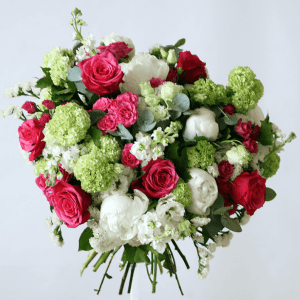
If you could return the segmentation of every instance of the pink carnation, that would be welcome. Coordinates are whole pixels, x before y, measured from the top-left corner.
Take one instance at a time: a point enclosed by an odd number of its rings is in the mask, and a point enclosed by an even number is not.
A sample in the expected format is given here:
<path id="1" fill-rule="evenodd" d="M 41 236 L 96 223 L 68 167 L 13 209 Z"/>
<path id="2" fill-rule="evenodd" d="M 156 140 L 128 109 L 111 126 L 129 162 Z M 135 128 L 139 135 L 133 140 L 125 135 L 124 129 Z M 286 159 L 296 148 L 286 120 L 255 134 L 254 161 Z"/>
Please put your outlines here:
<path id="1" fill-rule="evenodd" d="M 128 53 L 133 50 L 133 48 L 129 48 L 127 44 L 125 42 L 121 42 L 119 41 L 106 46 L 104 45 L 96 48 L 101 50 L 101 52 L 106 51 L 108 51 L 113 54 L 116 59 L 118 60 L 121 58 L 128 58 Z"/>
<path id="2" fill-rule="evenodd" d="M 54 103 L 50 100 L 44 100 L 42 103 L 45 107 L 49 109 L 53 109 L 55 107 Z"/>
<path id="3" fill-rule="evenodd" d="M 115 115 L 109 114 L 107 115 L 106 115 L 97 122 L 97 123 L 98 128 L 103 132 L 101 133 L 106 134 L 108 130 L 109 131 L 116 131 L 118 123 L 116 118 Z"/>
<path id="4" fill-rule="evenodd" d="M 100 98 L 95 102 L 93 106 L 93 110 L 96 110 L 107 111 L 108 107 L 109 107 L 112 100 L 111 99 L 102 97 L 103 98 Z"/>
<path id="5" fill-rule="evenodd" d="M 143 160 L 138 160 L 130 151 L 132 147 L 133 143 L 127 143 L 122 151 L 122 157 L 121 161 L 123 165 L 128 166 L 132 169 L 137 168 L 142 161 Z"/>
<path id="6" fill-rule="evenodd" d="M 36 112 L 36 109 L 35 102 L 30 101 L 26 101 L 22 106 L 21 108 L 25 110 L 29 113 L 31 113 L 31 114 Z"/>
<path id="7" fill-rule="evenodd" d="M 154 88 L 155 88 L 163 84 L 166 80 L 162 80 L 161 78 L 152 78 L 150 81 L 151 87 Z"/>
<path id="8" fill-rule="evenodd" d="M 50 113 L 44 113 L 39 120 L 42 125 L 45 126 L 47 122 L 48 123 L 51 119 L 51 118 L 49 114 Z"/>

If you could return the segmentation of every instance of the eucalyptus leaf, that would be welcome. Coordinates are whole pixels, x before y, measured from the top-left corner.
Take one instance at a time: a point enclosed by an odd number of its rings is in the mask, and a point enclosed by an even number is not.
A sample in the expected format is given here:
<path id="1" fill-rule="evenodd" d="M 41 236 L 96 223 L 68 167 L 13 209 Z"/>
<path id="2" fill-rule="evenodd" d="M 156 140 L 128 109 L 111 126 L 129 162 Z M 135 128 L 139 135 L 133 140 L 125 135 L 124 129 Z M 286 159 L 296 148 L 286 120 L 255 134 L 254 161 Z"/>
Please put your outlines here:
<path id="1" fill-rule="evenodd" d="M 77 89 L 80 93 L 85 94 L 86 92 L 86 88 L 82 81 L 74 81 L 75 84 Z"/>
<path id="2" fill-rule="evenodd" d="M 184 112 L 190 109 L 190 101 L 187 95 L 183 94 L 177 94 L 173 99 L 174 107 L 172 108 L 176 111 Z"/>
<path id="3" fill-rule="evenodd" d="M 224 120 L 225 124 L 229 125 L 233 126 L 231 125 L 235 125 L 239 122 L 238 121 L 235 117 L 229 115 L 228 117 L 227 113 L 224 117 Z"/>
<path id="4" fill-rule="evenodd" d="M 98 100 L 99 96 L 90 91 L 86 89 L 85 94 L 84 92 L 85 95 L 88 99 L 89 101 L 95 94 Z"/>
<path id="5" fill-rule="evenodd" d="M 91 125 L 93 125 L 97 123 L 102 117 L 106 115 L 107 114 L 103 111 L 99 110 L 93 110 L 89 112 L 90 117 L 91 121 Z"/>
<path id="6" fill-rule="evenodd" d="M 188 110 L 188 111 L 183 112 L 183 115 L 190 115 L 194 112 L 192 110 Z"/>
<path id="7" fill-rule="evenodd" d="M 154 116 L 152 112 L 148 110 L 146 110 L 142 111 L 139 115 L 139 117 L 137 121 L 138 125 L 143 124 L 152 124 L 154 120 Z"/>
<path id="8" fill-rule="evenodd" d="M 78 67 L 76 66 L 68 70 L 68 79 L 73 82 L 80 81 L 82 80 L 81 73 L 81 69 Z"/>
<path id="9" fill-rule="evenodd" d="M 229 206 L 231 207 L 222 207 L 212 212 L 213 215 L 223 214 L 227 211 L 233 208 L 233 206 Z"/>
<path id="10" fill-rule="evenodd" d="M 144 124 L 138 125 L 138 129 L 141 131 L 148 132 L 152 130 L 156 125 L 156 122 L 154 122 L 150 124 Z"/>
<path id="11" fill-rule="evenodd" d="M 169 126 L 171 121 L 169 119 L 165 119 L 167 120 L 164 120 L 157 122 L 156 127 L 158 127 L 156 128 L 161 127 L 162 131 L 163 130 L 167 127 Z"/>
<path id="12" fill-rule="evenodd" d="M 225 216 L 221 216 L 221 222 L 223 225 L 225 227 L 235 232 L 241 232 L 242 230 L 241 226 L 239 225 L 239 221 L 236 219 L 231 219 L 230 217 L 223 215 Z"/>
<path id="13" fill-rule="evenodd" d="M 277 194 L 276 193 L 273 189 L 267 187 L 266 190 L 266 201 L 270 201 L 274 199 L 275 198 Z"/>
<path id="14" fill-rule="evenodd" d="M 170 110 L 169 109 L 169 113 L 173 121 L 174 120 L 175 120 L 180 117 L 182 113 L 180 111 Z"/>
<path id="15" fill-rule="evenodd" d="M 219 131 L 220 131 L 224 130 L 227 126 L 227 124 L 225 122 L 225 117 L 220 117 L 222 118 L 218 118 L 217 121 L 219 127 Z"/>
<path id="16" fill-rule="evenodd" d="M 110 134 L 114 136 L 118 136 L 123 140 L 132 140 L 133 138 L 133 137 L 129 131 L 125 128 L 123 124 L 118 124 L 118 130 L 116 131 L 109 131 Z"/>

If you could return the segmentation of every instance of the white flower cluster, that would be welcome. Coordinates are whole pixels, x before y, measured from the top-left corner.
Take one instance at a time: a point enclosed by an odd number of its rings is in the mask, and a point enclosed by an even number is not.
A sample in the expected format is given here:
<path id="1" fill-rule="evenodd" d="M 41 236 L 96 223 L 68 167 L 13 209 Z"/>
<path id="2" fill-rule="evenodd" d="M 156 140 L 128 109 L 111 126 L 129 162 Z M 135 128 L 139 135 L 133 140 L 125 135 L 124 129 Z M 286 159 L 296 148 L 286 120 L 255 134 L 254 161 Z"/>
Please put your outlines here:
<path id="1" fill-rule="evenodd" d="M 207 168 L 207 172 L 215 178 L 217 178 L 219 175 L 218 165 L 216 163 L 212 163 L 214 164 L 212 165 Z"/>
<path id="2" fill-rule="evenodd" d="M 49 232 L 49 235 L 51 239 L 56 246 L 61 247 L 65 244 L 64 243 L 62 236 L 59 234 L 58 233 L 58 229 L 62 224 L 63 226 L 63 221 L 59 219 L 59 218 L 54 210 L 53 211 L 52 216 L 48 217 L 45 221 L 45 224 L 47 228 L 51 228 L 54 225 L 58 226 L 53 230 Z"/>
<path id="3" fill-rule="evenodd" d="M 196 217 L 192 219 L 191 220 L 192 223 L 196 228 L 207 225 L 211 220 L 210 218 L 200 217 L 196 216 L 198 217 Z"/>
<path id="4" fill-rule="evenodd" d="M 37 80 L 33 80 L 33 81 L 30 82 L 30 81 L 19 82 L 15 84 L 12 88 L 5 89 L 4 94 L 5 97 L 10 97 L 8 98 L 16 97 L 18 96 L 20 92 L 27 93 L 25 92 L 32 91 L 35 95 L 39 95 L 40 94 L 40 90 L 39 88 L 35 88 Z"/>
<path id="5" fill-rule="evenodd" d="M 64 241 L 62 240 L 61 239 L 59 235 L 57 234 L 56 234 L 55 230 L 51 231 L 50 230 L 49 235 L 50 237 L 53 242 L 56 246 L 61 247 L 64 245 Z"/>
<path id="6" fill-rule="evenodd" d="M 9 115 L 13 115 L 14 119 L 17 120 L 22 116 L 22 108 L 20 107 L 14 106 L 13 104 L 9 104 L 4 110 L 0 110 L 0 118 L 5 118 Z"/>
<path id="7" fill-rule="evenodd" d="M 228 247 L 230 244 L 231 239 L 233 238 L 233 233 L 231 232 L 229 232 L 222 235 L 219 235 L 215 237 L 214 236 L 214 240 L 215 242 L 217 247 Z"/>
<path id="8" fill-rule="evenodd" d="M 247 224 L 250 220 L 251 216 L 246 213 L 246 212 L 245 210 L 243 217 L 241 219 L 239 224 L 243 226 Z"/>
<path id="9" fill-rule="evenodd" d="M 100 53 L 100 50 L 95 47 L 96 41 L 92 33 L 89 33 L 88 37 L 84 39 L 81 41 L 83 45 L 76 50 L 76 54 L 75 58 L 77 62 L 80 62 L 85 59 L 97 54 L 98 53 Z M 75 38 L 76 33 L 74 33 L 74 37 L 72 38 Z"/>
<path id="10" fill-rule="evenodd" d="M 214 256 L 210 252 L 205 249 L 201 247 L 198 248 L 198 253 L 201 258 L 200 260 L 199 258 L 199 265 L 197 278 L 202 279 L 206 278 L 208 274 L 210 269 L 209 262 Z"/>

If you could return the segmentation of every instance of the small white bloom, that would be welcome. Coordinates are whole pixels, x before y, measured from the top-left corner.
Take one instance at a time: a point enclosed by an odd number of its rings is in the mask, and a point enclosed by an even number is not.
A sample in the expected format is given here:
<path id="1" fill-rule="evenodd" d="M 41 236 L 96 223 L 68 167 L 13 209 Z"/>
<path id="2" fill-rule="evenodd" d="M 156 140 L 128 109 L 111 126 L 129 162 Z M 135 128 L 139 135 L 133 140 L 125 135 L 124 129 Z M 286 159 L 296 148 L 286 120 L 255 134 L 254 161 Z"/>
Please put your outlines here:
<path id="1" fill-rule="evenodd" d="M 164 46 L 158 43 L 155 44 L 149 47 L 149 53 L 152 53 L 153 50 L 157 48 L 163 47 Z"/>
<path id="2" fill-rule="evenodd" d="M 192 213 L 199 215 L 205 215 L 209 213 L 209 207 L 214 203 L 217 198 L 218 194 L 218 188 L 215 180 L 212 176 L 202 169 L 193 168 L 188 170 L 192 178 L 189 180 L 188 184 L 191 190 L 192 203 L 185 209 Z"/>
<path id="3" fill-rule="evenodd" d="M 53 210 L 52 217 L 52 223 L 55 225 L 60 226 L 64 223 L 63 222 L 57 215 L 55 211 L 56 210 Z"/>
<path id="4" fill-rule="evenodd" d="M 217 247 L 215 243 L 211 243 L 207 245 L 208 250 L 212 253 L 214 253 L 216 251 L 216 247 Z"/>
<path id="5" fill-rule="evenodd" d="M 20 82 L 19 82 L 15 84 L 12 89 L 12 93 L 14 97 L 17 97 L 19 93 L 20 89 Z"/>
<path id="6" fill-rule="evenodd" d="M 20 86 L 21 87 L 23 92 L 26 92 L 30 90 L 31 89 L 31 85 L 30 81 L 25 81 L 21 83 Z"/>
<path id="7" fill-rule="evenodd" d="M 97 222 L 99 222 L 100 218 L 100 211 L 96 206 L 92 205 L 91 204 L 88 208 L 88 210 L 90 213 L 90 217 L 96 221 Z"/>
<path id="8" fill-rule="evenodd" d="M 251 216 L 249 215 L 245 212 L 244 213 L 244 214 L 242 218 L 241 217 L 240 225 L 244 226 L 244 225 L 248 224 L 248 223 L 250 220 Z"/>
<path id="9" fill-rule="evenodd" d="M 52 218 L 53 217 L 49 217 L 45 220 L 45 224 L 47 228 L 50 228 L 52 225 L 53 227 Z"/>
<path id="10" fill-rule="evenodd" d="M 206 137 L 210 141 L 216 141 L 219 131 L 219 127 L 215 120 L 215 113 L 207 108 L 202 107 L 194 110 L 191 116 L 187 120 L 185 129 L 183 135 L 184 141 L 193 141 L 195 136 L 202 136 Z"/>
<path id="11" fill-rule="evenodd" d="M 11 88 L 7 88 L 9 89 L 5 89 L 4 92 L 4 97 L 9 97 L 10 98 L 14 97 L 13 89 Z"/>
<path id="12" fill-rule="evenodd" d="M 14 108 L 15 108 L 13 104 L 9 104 L 4 111 L 4 116 L 7 117 L 9 115 L 13 114 L 14 110 Z"/>
<path id="13" fill-rule="evenodd" d="M 243 173 L 243 169 L 241 164 L 237 163 L 238 164 L 234 164 L 234 170 L 232 176 L 230 178 L 231 182 L 232 181 L 241 174 Z"/>
<path id="14" fill-rule="evenodd" d="M 0 110 L 0 118 L 5 118 L 6 117 L 4 111 L 5 110 Z"/>
<path id="15" fill-rule="evenodd" d="M 35 88 L 36 86 L 36 82 L 37 84 L 38 79 L 35 79 L 31 81 L 30 84 L 31 88 Z"/>
<path id="16" fill-rule="evenodd" d="M 65 244 L 64 243 L 63 241 L 60 241 L 60 237 L 53 232 L 55 231 L 50 231 L 49 234 L 50 237 L 53 242 L 56 246 L 61 247 Z"/>
<path id="17" fill-rule="evenodd" d="M 79 47 L 76 51 L 76 58 L 78 62 L 80 62 L 85 59 L 87 58 L 87 54 L 84 46 Z"/>
<path id="18" fill-rule="evenodd" d="M 33 88 L 33 93 L 38 96 L 40 94 L 41 90 L 40 88 Z"/>
<path id="19" fill-rule="evenodd" d="M 207 225 L 211 220 L 210 218 L 206 218 L 196 217 L 192 219 L 191 220 L 192 224 L 197 228 L 198 227 Z"/>
<path id="20" fill-rule="evenodd" d="M 23 112 L 21 107 L 15 107 L 13 114 L 13 116 L 15 120 L 20 119 L 21 115 L 22 117 L 22 112 Z"/>
<path id="21" fill-rule="evenodd" d="M 204 243 L 204 237 L 201 235 L 196 234 L 198 235 L 193 235 L 192 239 L 194 240 L 192 241 L 197 241 L 199 243 Z"/>
<path id="22" fill-rule="evenodd" d="M 212 163 L 214 164 L 212 165 L 207 168 L 207 172 L 215 178 L 217 178 L 219 175 L 218 165 L 216 163 Z"/>

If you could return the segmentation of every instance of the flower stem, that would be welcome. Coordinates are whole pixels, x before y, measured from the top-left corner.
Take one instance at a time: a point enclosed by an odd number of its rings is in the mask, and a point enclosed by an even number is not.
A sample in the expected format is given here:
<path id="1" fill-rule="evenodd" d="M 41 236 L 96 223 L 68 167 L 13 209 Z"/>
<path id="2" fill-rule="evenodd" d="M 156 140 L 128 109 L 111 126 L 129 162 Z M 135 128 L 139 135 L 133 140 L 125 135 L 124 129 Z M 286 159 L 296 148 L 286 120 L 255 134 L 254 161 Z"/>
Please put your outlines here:
<path id="1" fill-rule="evenodd" d="M 183 254 L 179 248 L 176 242 L 172 239 L 173 240 L 171 240 L 175 248 L 176 249 L 183 260 L 188 270 L 190 267 L 185 256 Z"/>
<path id="2" fill-rule="evenodd" d="M 101 254 L 101 256 L 100 257 L 94 266 L 94 270 L 92 271 L 96 272 L 101 265 L 106 262 L 106 261 L 108 257 L 113 251 L 113 250 L 109 251 Z"/>
<path id="3" fill-rule="evenodd" d="M 147 263 L 145 263 L 146 268 L 148 277 L 152 285 L 153 282 L 150 276 L 148 268 Z"/>
<path id="4" fill-rule="evenodd" d="M 119 291 L 119 295 L 122 295 L 124 286 L 128 273 L 131 264 L 128 262 L 123 276 L 122 279 Z"/>
<path id="5" fill-rule="evenodd" d="M 97 291 L 97 295 L 99 294 L 105 278 L 108 270 L 116 252 L 122 247 L 120 246 L 116 248 L 115 248 L 114 252 L 113 250 L 112 256 L 109 262 L 105 272 L 104 274 L 98 290 L 94 290 Z"/>
<path id="6" fill-rule="evenodd" d="M 155 293 L 156 291 L 156 287 L 157 281 L 156 283 L 157 271 L 157 256 L 155 255 L 154 270 L 154 276 L 152 284 L 152 293 Z"/>
<path id="7" fill-rule="evenodd" d="M 149 274 L 153 274 L 153 267 L 154 259 L 154 255 L 151 251 L 151 273 Z"/>
<path id="8" fill-rule="evenodd" d="M 136 263 L 133 263 L 131 269 L 130 279 L 129 282 L 128 289 L 127 293 L 130 293 L 131 292 L 131 288 L 133 279 L 134 271 L 135 271 Z"/>
<path id="9" fill-rule="evenodd" d="M 89 254 L 80 271 L 80 275 L 82 276 L 83 272 L 88 266 L 92 260 L 96 257 L 98 253 L 93 249 Z"/>

